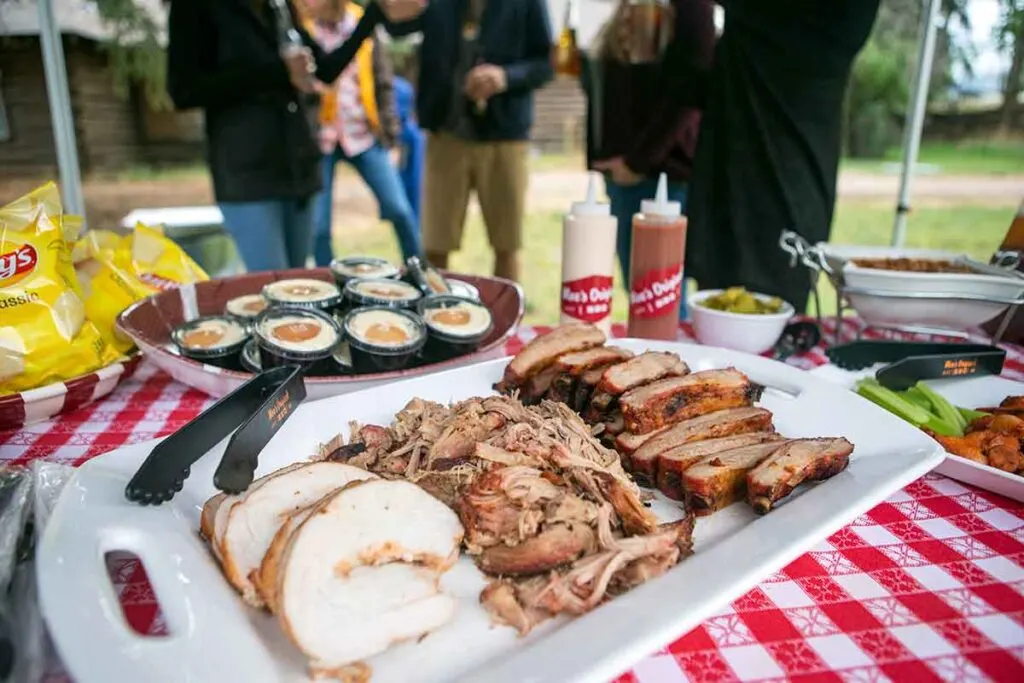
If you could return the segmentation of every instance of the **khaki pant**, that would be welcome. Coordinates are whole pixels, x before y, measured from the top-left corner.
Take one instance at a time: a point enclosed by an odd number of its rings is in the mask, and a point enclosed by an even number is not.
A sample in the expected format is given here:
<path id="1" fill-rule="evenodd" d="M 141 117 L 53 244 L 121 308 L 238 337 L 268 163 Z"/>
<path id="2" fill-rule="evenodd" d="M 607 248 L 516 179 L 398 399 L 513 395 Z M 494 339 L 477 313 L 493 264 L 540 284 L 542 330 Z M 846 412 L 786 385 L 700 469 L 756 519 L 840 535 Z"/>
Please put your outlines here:
<path id="1" fill-rule="evenodd" d="M 490 244 L 496 252 L 515 252 L 521 245 L 525 198 L 528 181 L 528 143 L 524 141 L 500 142 L 470 142 L 447 133 L 431 133 L 428 138 L 426 156 L 422 224 L 424 250 L 428 253 L 447 253 L 459 250 L 471 191 L 475 191 L 480 205 Z"/>

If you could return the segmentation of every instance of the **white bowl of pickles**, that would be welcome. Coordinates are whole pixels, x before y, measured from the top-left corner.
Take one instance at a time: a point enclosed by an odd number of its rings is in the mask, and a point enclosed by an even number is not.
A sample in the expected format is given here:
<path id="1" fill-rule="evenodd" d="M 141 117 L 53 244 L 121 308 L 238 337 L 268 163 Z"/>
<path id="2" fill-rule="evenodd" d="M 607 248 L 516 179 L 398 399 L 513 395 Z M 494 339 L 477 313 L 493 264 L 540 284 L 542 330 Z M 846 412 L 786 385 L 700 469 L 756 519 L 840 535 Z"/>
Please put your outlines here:
<path id="1" fill-rule="evenodd" d="M 772 348 L 780 337 L 787 323 L 795 313 L 793 306 L 779 298 L 748 291 L 741 287 L 732 287 L 727 289 L 703 290 L 691 295 L 688 301 L 688 307 L 697 341 L 705 345 L 720 347 L 755 354 L 760 354 Z"/>

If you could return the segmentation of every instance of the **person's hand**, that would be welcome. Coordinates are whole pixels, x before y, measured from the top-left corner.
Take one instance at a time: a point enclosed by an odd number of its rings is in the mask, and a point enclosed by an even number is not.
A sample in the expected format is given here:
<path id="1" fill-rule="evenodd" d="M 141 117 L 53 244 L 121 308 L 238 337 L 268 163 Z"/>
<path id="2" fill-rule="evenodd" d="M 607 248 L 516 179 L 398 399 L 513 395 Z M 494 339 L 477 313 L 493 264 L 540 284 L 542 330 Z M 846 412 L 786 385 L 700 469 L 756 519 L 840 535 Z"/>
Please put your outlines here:
<path id="1" fill-rule="evenodd" d="M 311 52 L 308 48 L 303 47 L 289 50 L 282 57 L 287 69 L 291 83 L 296 90 L 303 93 L 311 93 L 318 92 L 318 82 L 313 76 L 316 70 L 316 65 Z"/>
<path id="2" fill-rule="evenodd" d="M 480 64 L 472 69 L 467 75 L 464 84 L 464 92 L 472 100 L 479 102 L 485 102 L 493 96 L 503 92 L 508 88 L 507 75 L 504 69 L 492 64 Z"/>
<path id="3" fill-rule="evenodd" d="M 426 8 L 427 4 L 427 0 L 377 0 L 388 21 L 398 23 L 410 21 L 420 16 Z"/>
<path id="4" fill-rule="evenodd" d="M 601 161 L 595 161 L 593 165 L 596 170 L 609 172 L 612 181 L 621 186 L 632 186 L 641 182 L 645 177 L 635 172 L 626 165 L 623 157 L 613 157 L 613 158 Z"/>

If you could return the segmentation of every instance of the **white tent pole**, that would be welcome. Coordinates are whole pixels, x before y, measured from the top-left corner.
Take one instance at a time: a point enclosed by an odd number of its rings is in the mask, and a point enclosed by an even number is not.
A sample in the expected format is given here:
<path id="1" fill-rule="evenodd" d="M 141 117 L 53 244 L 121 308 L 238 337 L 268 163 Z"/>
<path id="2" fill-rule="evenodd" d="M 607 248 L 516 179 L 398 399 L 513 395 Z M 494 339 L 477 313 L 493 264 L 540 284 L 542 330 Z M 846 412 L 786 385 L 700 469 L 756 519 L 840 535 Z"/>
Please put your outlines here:
<path id="1" fill-rule="evenodd" d="M 927 104 L 927 100 L 935 48 L 937 29 L 941 5 L 940 0 L 925 0 L 926 5 L 922 21 L 922 34 L 920 41 L 911 101 L 907 113 L 904 126 L 904 152 L 894 226 L 891 238 L 892 246 L 901 247 L 905 239 L 913 173 L 918 156 Z"/>
<path id="2" fill-rule="evenodd" d="M 39 20 L 39 34 L 43 58 L 48 99 L 65 211 L 85 218 L 85 212 L 70 96 L 60 29 L 56 22 L 51 0 L 37 0 Z"/>

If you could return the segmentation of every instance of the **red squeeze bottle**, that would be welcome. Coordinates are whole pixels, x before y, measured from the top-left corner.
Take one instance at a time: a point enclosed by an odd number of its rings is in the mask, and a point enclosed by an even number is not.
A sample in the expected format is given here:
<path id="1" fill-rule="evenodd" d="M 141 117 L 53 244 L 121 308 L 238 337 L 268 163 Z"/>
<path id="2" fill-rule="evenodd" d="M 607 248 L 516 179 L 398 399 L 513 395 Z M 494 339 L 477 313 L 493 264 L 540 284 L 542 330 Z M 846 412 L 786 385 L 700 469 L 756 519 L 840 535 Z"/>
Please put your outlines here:
<path id="1" fill-rule="evenodd" d="M 681 203 L 667 200 L 667 177 L 661 173 L 655 199 L 642 201 L 640 213 L 633 216 L 632 235 L 630 305 L 628 328 L 628 336 L 659 340 L 676 340 L 679 328 L 679 311 L 682 292 L 683 264 L 687 224 L 687 218 L 681 214 Z"/>

